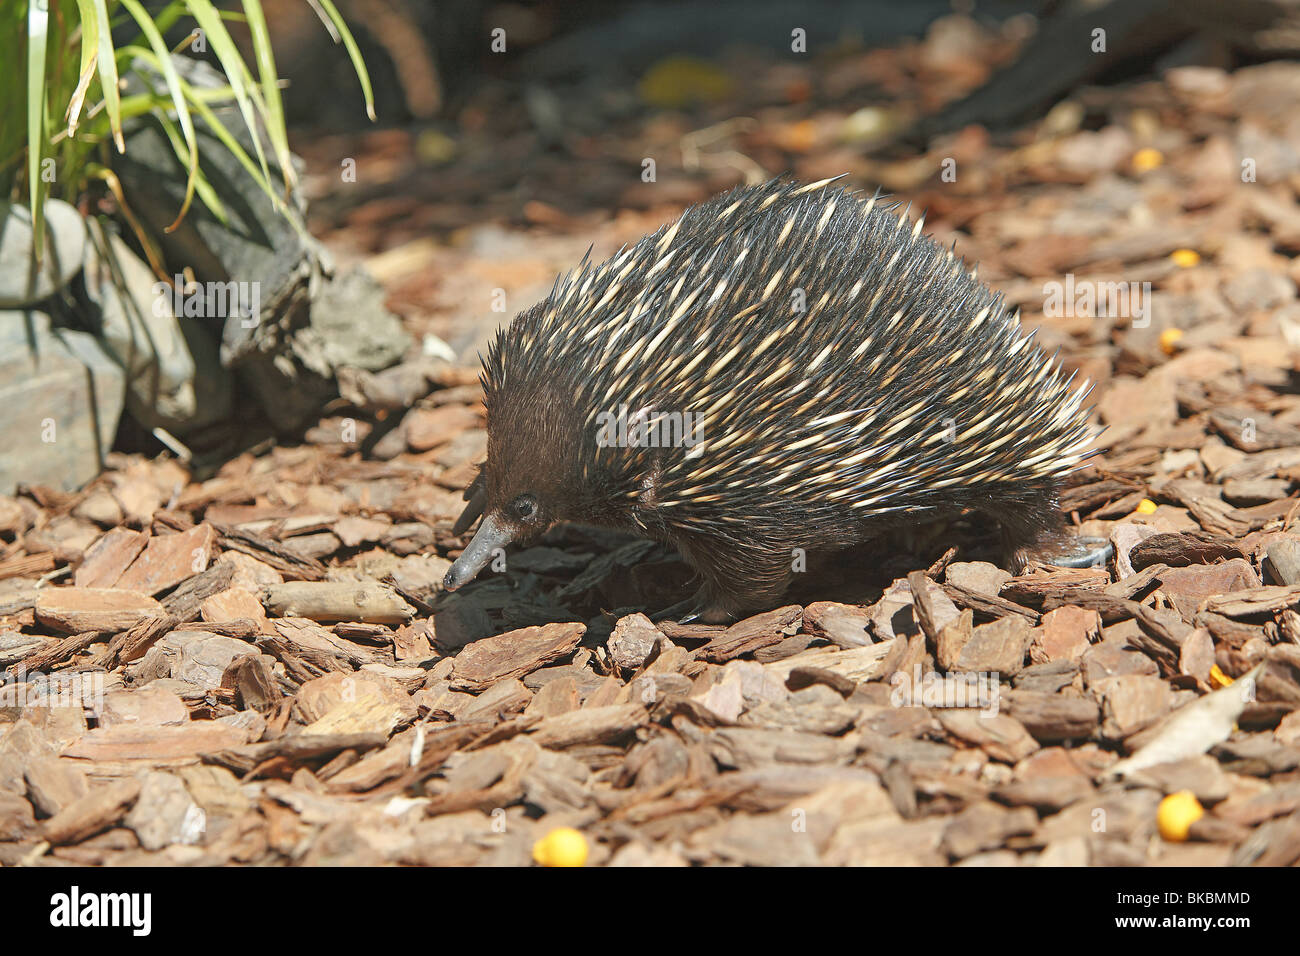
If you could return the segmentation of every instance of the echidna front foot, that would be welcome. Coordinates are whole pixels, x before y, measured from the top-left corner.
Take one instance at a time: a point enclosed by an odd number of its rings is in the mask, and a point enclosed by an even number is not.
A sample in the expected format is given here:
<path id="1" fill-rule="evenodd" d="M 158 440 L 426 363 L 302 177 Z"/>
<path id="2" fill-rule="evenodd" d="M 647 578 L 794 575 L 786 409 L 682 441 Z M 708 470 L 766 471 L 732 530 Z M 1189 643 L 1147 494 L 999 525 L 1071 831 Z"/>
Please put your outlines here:
<path id="1" fill-rule="evenodd" d="M 702 589 L 691 597 L 675 603 L 651 616 L 652 622 L 671 621 L 681 624 L 697 623 L 706 624 L 728 624 L 736 620 L 737 615 L 722 603 L 707 600 Z"/>
<path id="2" fill-rule="evenodd" d="M 1037 555 L 1036 559 L 1043 563 L 1059 567 L 1074 568 L 1105 567 L 1114 553 L 1114 548 L 1110 541 L 1104 538 L 1089 536 L 1075 536 L 1063 535 L 1052 547 Z"/>
<path id="3" fill-rule="evenodd" d="M 652 621 L 673 621 L 680 624 L 696 623 L 703 624 L 730 624 L 744 616 L 750 604 L 739 601 L 736 596 L 720 590 L 712 583 L 707 581 L 690 597 L 676 603 L 650 616 Z"/>
<path id="4" fill-rule="evenodd" d="M 704 602 L 700 602 L 697 594 L 697 608 L 693 616 L 694 621 L 703 624 L 731 624 L 741 616 L 739 608 L 727 602 L 716 600 Z"/>
<path id="5" fill-rule="evenodd" d="M 760 588 L 754 587 L 742 589 L 728 588 L 707 579 L 691 600 L 693 608 L 690 621 L 705 624 L 731 624 L 748 616 L 781 606 L 788 581 L 783 579 L 781 583 Z M 688 623 L 685 618 L 679 623 Z"/>
<path id="6" fill-rule="evenodd" d="M 697 613 L 696 609 L 697 605 L 694 596 L 675 603 L 648 616 L 653 623 L 658 623 L 662 621 L 671 621 L 679 623 L 690 623 L 696 620 Z"/>

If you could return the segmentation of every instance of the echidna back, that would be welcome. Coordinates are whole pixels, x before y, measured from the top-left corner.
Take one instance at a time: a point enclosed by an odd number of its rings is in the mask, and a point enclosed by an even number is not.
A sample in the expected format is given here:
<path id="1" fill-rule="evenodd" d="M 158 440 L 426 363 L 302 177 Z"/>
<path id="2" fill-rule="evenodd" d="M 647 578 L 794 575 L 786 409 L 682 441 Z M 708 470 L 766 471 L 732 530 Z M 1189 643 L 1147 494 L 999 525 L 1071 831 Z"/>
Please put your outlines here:
<path id="1" fill-rule="evenodd" d="M 520 316 L 497 340 L 486 364 L 485 382 L 500 403 L 510 391 L 522 402 L 530 384 L 573 396 L 571 413 L 582 420 L 583 459 L 614 474 L 638 475 L 653 467 L 655 519 L 685 527 L 786 526 L 795 518 L 810 527 L 893 513 L 924 512 L 951 502 L 1053 482 L 1084 459 L 1093 434 L 1081 406 L 1086 390 L 1074 391 L 1003 309 L 1000 297 L 974 278 L 954 256 L 920 233 L 921 227 L 876 202 L 827 184 L 772 184 L 730 192 L 688 210 L 681 218 L 596 266 L 586 263 L 559 280 L 549 299 Z M 621 409 L 691 412 L 702 439 L 692 447 L 640 449 L 602 445 L 594 440 L 596 416 Z"/>

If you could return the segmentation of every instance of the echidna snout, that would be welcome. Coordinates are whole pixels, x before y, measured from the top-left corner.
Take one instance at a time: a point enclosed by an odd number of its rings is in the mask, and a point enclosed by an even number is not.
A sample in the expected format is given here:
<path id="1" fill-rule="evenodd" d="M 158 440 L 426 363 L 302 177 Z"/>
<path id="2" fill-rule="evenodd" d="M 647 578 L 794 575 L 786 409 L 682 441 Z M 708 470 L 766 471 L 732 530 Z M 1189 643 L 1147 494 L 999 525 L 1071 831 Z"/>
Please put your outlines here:
<path id="1" fill-rule="evenodd" d="M 465 514 L 471 514 L 477 508 L 482 514 L 482 519 L 470 543 L 447 571 L 443 583 L 445 590 L 454 591 L 472 579 L 510 544 L 519 540 L 537 536 L 553 523 L 540 508 L 534 495 L 526 492 L 514 497 L 507 509 L 495 509 L 483 512 L 482 498 L 477 505 L 472 497 Z M 463 515 L 458 527 L 472 522 L 465 521 Z"/>
<path id="2" fill-rule="evenodd" d="M 1061 479 L 1089 456 L 1095 432 L 1083 403 L 1090 388 L 1074 385 L 1019 327 L 1019 319 L 951 253 L 921 234 L 922 224 L 825 181 L 808 185 L 774 182 L 717 196 L 598 265 L 585 261 L 558 280 L 550 295 L 499 331 L 484 362 L 483 380 L 488 421 L 488 455 L 457 530 L 486 515 L 475 537 L 447 574 L 447 587 L 459 587 L 487 564 L 495 550 L 562 519 L 615 527 L 671 544 L 700 575 L 702 618 L 723 619 L 776 604 L 809 552 L 848 548 L 897 525 L 975 510 L 997 520 L 1005 552 L 1027 552 L 1062 525 L 1056 498 Z M 647 442 L 643 428 L 607 429 L 608 418 L 630 412 L 638 421 L 690 423 Z M 515 507 L 520 500 L 533 503 L 527 518 Z"/>

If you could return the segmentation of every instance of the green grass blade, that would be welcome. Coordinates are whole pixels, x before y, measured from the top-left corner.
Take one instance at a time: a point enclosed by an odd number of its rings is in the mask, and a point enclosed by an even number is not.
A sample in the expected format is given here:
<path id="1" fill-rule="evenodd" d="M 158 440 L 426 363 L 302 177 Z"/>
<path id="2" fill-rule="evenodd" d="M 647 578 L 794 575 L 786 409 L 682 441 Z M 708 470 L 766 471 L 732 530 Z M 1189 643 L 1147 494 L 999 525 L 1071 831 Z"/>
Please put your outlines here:
<path id="1" fill-rule="evenodd" d="M 212 50 L 216 56 L 236 97 L 237 102 L 251 135 L 257 157 L 265 178 L 269 181 L 270 175 L 261 141 L 254 104 L 264 110 L 265 106 L 256 87 L 250 88 L 254 81 L 235 44 L 210 0 L 188 0 L 192 15 L 204 30 Z M 285 176 L 292 175 L 290 170 L 281 170 Z"/>
<path id="2" fill-rule="evenodd" d="M 41 177 L 41 162 L 46 142 L 45 128 L 46 108 L 46 63 L 48 40 L 48 13 L 47 0 L 29 0 L 27 20 L 27 134 L 29 197 L 37 262 L 43 258 L 45 229 L 44 206 L 46 186 Z"/>
<path id="3" fill-rule="evenodd" d="M 74 135 L 78 126 L 83 103 L 90 84 L 96 74 L 98 51 L 98 23 L 92 3 L 88 0 L 76 0 L 78 8 L 81 29 L 79 81 L 69 102 L 66 114 L 68 136 Z"/>
<path id="4" fill-rule="evenodd" d="M 165 35 L 186 12 L 185 0 L 173 0 L 154 16 L 154 22 L 160 33 Z"/>
<path id="5" fill-rule="evenodd" d="M 229 225 L 229 219 L 224 206 L 204 174 L 201 164 L 195 182 L 195 188 L 200 200 L 223 225 Z M 186 147 L 182 136 L 172 121 L 160 111 L 156 114 L 179 160 L 184 163 L 186 159 Z"/>
<path id="6" fill-rule="evenodd" d="M 267 115 L 266 127 L 276 153 L 279 166 L 286 172 L 285 179 L 288 184 L 294 177 L 275 62 L 267 24 L 259 0 L 243 0 L 245 12 L 257 61 Z"/>
<path id="7" fill-rule="evenodd" d="M 160 93 L 155 89 L 152 76 L 137 71 L 137 77 L 150 92 L 124 98 L 123 103 L 124 113 L 128 118 L 137 115 L 151 115 L 160 123 L 179 161 L 184 167 L 188 160 L 188 150 L 183 136 L 165 112 L 169 97 Z M 229 220 L 225 208 L 204 174 L 200 163 L 195 180 L 195 189 L 200 199 L 222 224 L 229 225 Z M 161 69 L 153 51 L 134 45 L 130 45 L 122 48 L 121 52 L 133 60 L 138 59 L 153 66 L 161 74 Z M 206 106 L 193 100 L 194 88 L 181 79 L 181 88 L 187 102 L 194 106 L 201 119 L 212 114 Z M 269 187 L 263 186 L 269 193 Z"/>
<path id="8" fill-rule="evenodd" d="M 376 121 L 376 115 L 370 78 L 363 59 L 353 36 L 331 0 L 308 0 L 319 13 L 323 10 L 328 19 L 327 27 L 332 26 L 331 34 L 341 39 L 351 60 L 361 85 L 366 105 L 367 115 L 371 121 Z"/>
<path id="9" fill-rule="evenodd" d="M 177 217 L 164 231 L 171 233 L 180 224 L 188 210 L 193 198 L 198 170 L 198 158 L 197 141 L 190 113 L 181 88 L 181 81 L 171 60 L 169 53 L 161 35 L 147 13 L 137 0 L 119 0 L 139 25 L 155 55 L 158 67 L 166 80 L 173 103 L 176 109 L 189 154 L 187 184 L 183 203 Z"/>
<path id="10" fill-rule="evenodd" d="M 195 111 L 217 137 L 256 182 L 281 209 L 282 207 L 278 195 L 236 138 L 202 99 L 197 98 L 193 94 L 199 92 L 187 87 L 187 93 Z"/>
<path id="11" fill-rule="evenodd" d="M 122 132 L 119 81 L 111 32 L 111 25 L 107 10 L 106 0 L 91 0 L 95 12 L 96 28 L 98 39 L 98 54 L 97 59 L 100 78 L 100 84 L 114 142 L 119 153 L 124 153 L 125 147 Z"/>

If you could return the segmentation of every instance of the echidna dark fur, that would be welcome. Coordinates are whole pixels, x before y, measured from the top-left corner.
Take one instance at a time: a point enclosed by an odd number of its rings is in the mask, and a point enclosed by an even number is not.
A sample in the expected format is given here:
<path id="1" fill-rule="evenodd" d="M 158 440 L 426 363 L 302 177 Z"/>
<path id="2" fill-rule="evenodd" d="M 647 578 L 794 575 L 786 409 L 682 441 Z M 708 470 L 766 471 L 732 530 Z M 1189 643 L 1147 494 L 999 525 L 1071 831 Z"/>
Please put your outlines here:
<path id="1" fill-rule="evenodd" d="M 1083 405 L 1088 384 L 1075 388 L 1005 310 L 1001 298 L 906 217 L 827 181 L 804 185 L 776 181 L 716 196 L 597 266 L 586 261 L 558 280 L 551 294 L 499 332 L 483 365 L 489 451 L 457 530 L 484 516 L 476 535 L 445 577 L 448 590 L 466 583 L 508 542 L 529 540 L 559 520 L 622 528 L 673 545 L 703 578 L 696 605 L 703 620 L 724 620 L 778 603 L 801 553 L 845 548 L 872 538 L 891 525 L 976 509 L 999 522 L 1006 551 L 1024 554 L 1061 526 L 1056 497 L 1060 479 L 1087 457 L 1094 434 Z"/>

